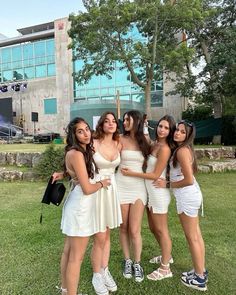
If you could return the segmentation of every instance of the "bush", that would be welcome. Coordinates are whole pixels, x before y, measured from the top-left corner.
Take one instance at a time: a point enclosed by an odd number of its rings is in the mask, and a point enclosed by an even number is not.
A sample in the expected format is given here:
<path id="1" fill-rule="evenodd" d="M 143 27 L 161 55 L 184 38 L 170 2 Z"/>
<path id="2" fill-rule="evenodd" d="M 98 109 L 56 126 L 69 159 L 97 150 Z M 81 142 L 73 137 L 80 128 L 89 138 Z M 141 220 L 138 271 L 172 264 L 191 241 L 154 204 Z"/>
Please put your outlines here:
<path id="1" fill-rule="evenodd" d="M 182 112 L 182 119 L 186 119 L 193 122 L 196 121 L 200 121 L 212 117 L 212 111 L 211 107 L 204 105 L 200 105 L 194 106 L 188 105 L 187 109 L 186 110 Z"/>
<path id="2" fill-rule="evenodd" d="M 58 147 L 56 148 L 54 144 L 50 144 L 42 154 L 42 156 L 38 164 L 34 168 L 37 174 L 44 179 L 48 179 L 52 174 L 53 172 L 57 171 L 61 171 L 63 170 L 64 152 L 64 148 Z"/>

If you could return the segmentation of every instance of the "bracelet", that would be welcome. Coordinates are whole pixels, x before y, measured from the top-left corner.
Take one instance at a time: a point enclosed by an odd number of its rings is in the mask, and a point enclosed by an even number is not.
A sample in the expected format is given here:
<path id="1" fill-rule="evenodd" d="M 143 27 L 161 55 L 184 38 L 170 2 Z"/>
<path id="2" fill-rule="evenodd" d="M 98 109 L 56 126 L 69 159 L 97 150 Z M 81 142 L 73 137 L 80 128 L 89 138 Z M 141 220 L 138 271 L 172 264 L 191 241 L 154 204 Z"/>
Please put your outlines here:
<path id="1" fill-rule="evenodd" d="M 103 188 L 104 185 L 103 184 L 101 181 L 96 182 L 101 184 L 101 188 Z"/>

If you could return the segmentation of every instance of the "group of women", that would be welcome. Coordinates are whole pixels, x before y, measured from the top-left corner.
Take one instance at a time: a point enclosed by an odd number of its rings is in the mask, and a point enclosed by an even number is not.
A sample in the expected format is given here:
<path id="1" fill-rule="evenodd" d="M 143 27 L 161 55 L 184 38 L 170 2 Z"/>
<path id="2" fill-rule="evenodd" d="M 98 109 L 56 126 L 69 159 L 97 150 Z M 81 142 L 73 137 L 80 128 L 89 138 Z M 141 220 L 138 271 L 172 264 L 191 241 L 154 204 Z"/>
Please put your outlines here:
<path id="1" fill-rule="evenodd" d="M 144 273 L 141 264 L 142 240 L 141 234 L 142 218 L 146 207 L 149 226 L 161 249 L 161 255 L 153 257 L 149 262 L 161 265 L 151 273 L 147 275 L 147 279 L 156 281 L 172 277 L 170 266 L 173 261 L 171 253 L 172 244 L 168 229 L 168 207 L 171 199 L 170 188 L 175 196 L 178 214 L 187 240 L 192 258 L 193 270 L 182 273 L 181 282 L 187 286 L 204 292 L 207 288 L 208 273 L 205 267 L 205 248 L 199 225 L 198 212 L 202 202 L 202 197 L 200 189 L 194 177 L 196 169 L 196 163 L 193 148 L 193 142 L 195 134 L 195 126 L 189 122 L 183 121 L 176 124 L 171 116 L 167 115 L 158 121 L 156 131 L 156 140 L 150 145 L 143 131 L 144 124 L 143 115 L 138 111 L 132 110 L 125 113 L 123 117 L 123 134 L 119 136 L 118 127 L 118 122 L 113 112 L 106 112 L 100 117 L 95 131 L 92 135 L 89 125 L 81 118 L 75 118 L 68 124 L 65 152 L 65 163 L 64 173 L 53 173 L 53 180 L 61 179 L 64 175 L 70 175 L 71 190 L 64 204 L 61 225 L 62 232 L 66 235 L 65 243 L 61 261 L 61 289 L 62 295 L 76 295 L 79 282 L 80 269 L 90 236 L 94 236 L 91 257 L 93 272 L 92 284 L 97 295 L 106 295 L 117 290 L 117 285 L 108 268 L 110 252 L 110 229 L 120 227 L 120 242 L 124 256 L 123 275 L 126 279 L 134 278 L 137 283 L 144 280 Z"/>

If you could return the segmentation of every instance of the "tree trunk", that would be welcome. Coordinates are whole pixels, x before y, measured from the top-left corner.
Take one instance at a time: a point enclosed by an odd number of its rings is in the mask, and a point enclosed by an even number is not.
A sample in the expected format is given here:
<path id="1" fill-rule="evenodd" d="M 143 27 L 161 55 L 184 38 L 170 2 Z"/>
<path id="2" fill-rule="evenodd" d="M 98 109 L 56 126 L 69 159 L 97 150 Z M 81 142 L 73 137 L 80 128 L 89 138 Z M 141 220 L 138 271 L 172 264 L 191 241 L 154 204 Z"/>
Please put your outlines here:
<path id="1" fill-rule="evenodd" d="M 149 119 L 152 119 L 151 108 L 151 81 L 149 80 L 146 85 L 145 88 L 145 111 L 147 115 L 148 120 Z"/>

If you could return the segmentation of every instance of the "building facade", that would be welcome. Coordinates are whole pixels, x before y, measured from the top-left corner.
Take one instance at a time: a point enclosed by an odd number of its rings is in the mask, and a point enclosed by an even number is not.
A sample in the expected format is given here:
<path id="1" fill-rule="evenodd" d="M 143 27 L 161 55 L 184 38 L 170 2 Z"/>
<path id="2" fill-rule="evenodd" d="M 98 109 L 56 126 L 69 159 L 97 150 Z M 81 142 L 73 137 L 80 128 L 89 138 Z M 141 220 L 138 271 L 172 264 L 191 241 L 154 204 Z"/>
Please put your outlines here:
<path id="1" fill-rule="evenodd" d="M 70 42 L 67 32 L 70 26 L 67 18 L 62 18 L 49 23 L 32 26 L 18 30 L 20 36 L 12 38 L 5 38 L 1 34 L 0 43 L 0 121 L 9 122 L 22 127 L 25 133 L 32 134 L 55 132 L 64 135 L 65 128 L 71 118 L 78 116 L 84 117 L 92 127 L 103 111 L 110 110 L 117 113 L 118 109 L 117 100 L 119 102 L 121 116 L 126 110 L 137 109 L 144 112 L 144 94 L 131 80 L 127 70 L 119 70 L 118 65 L 113 72 L 110 79 L 104 76 L 94 76 L 89 83 L 83 86 L 77 85 L 73 78 L 73 73 L 82 66 L 82 61 L 72 61 L 72 51 L 67 48 Z M 152 89 L 152 117 L 157 120 L 166 113 L 171 114 L 177 119 L 179 119 L 185 104 L 182 98 L 178 96 L 164 95 L 173 89 L 173 84 L 163 77 L 163 80 L 155 82 Z"/>

